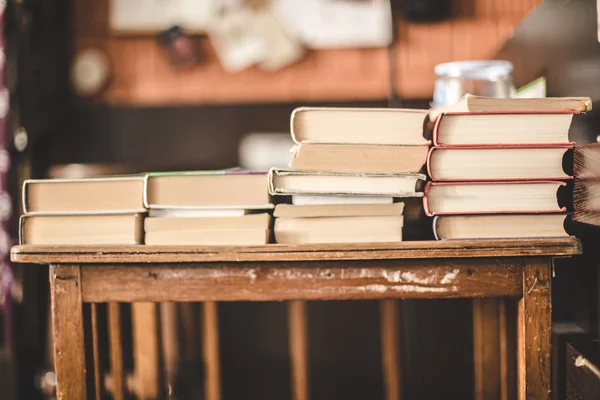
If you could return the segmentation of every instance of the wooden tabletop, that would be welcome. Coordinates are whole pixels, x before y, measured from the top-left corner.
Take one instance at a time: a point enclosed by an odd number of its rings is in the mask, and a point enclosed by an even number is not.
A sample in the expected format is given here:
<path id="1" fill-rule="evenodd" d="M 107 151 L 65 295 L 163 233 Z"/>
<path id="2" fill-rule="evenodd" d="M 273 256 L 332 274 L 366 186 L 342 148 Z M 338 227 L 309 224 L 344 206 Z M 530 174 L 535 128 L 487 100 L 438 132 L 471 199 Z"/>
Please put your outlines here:
<path id="1" fill-rule="evenodd" d="M 557 238 L 553 239 L 484 240 L 413 241 L 393 243 L 327 244 L 317 245 L 289 245 L 273 244 L 258 246 L 148 246 L 144 245 L 126 246 L 42 246 L 26 245 L 13 247 L 11 253 L 12 262 L 40 264 L 131 263 L 176 263 L 199 262 L 301 261 L 398 259 L 495 257 L 546 256 L 564 257 L 580 254 L 582 250 L 580 241 L 575 238 Z"/>

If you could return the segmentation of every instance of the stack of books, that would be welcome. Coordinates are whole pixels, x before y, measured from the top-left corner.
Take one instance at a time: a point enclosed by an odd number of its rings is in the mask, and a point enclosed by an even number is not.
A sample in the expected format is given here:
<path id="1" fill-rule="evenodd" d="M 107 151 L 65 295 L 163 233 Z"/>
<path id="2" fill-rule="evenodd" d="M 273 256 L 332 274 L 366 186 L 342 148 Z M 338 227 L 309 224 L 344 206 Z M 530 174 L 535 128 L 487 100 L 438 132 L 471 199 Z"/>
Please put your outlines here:
<path id="1" fill-rule="evenodd" d="M 144 177 L 117 177 L 117 178 L 30 180 L 23 184 L 23 208 L 25 213 L 20 220 L 20 243 L 42 245 L 123 245 L 143 243 L 143 218 L 146 211 L 143 203 Z"/>
<path id="2" fill-rule="evenodd" d="M 20 244 L 53 245 L 127 245 L 132 244 L 169 245 L 256 245 L 269 243 L 271 233 L 271 217 L 270 212 L 273 208 L 267 188 L 266 173 L 231 170 L 170 173 L 153 173 L 141 176 L 62 180 L 58 179 L 26 181 L 23 187 L 24 214 L 20 223 Z"/>
<path id="3" fill-rule="evenodd" d="M 144 194 L 144 205 L 149 209 L 149 215 L 144 224 L 145 244 L 152 245 L 257 245 L 269 243 L 271 216 L 269 212 L 273 207 L 268 192 L 265 172 L 253 172 L 234 170 L 223 171 L 207 171 L 172 173 L 154 173 L 146 176 L 146 186 Z"/>
<path id="4" fill-rule="evenodd" d="M 600 226 L 600 143 L 591 144 L 575 147 L 574 156 L 574 174 L 575 178 L 574 189 L 574 220 L 580 222 L 596 226 Z"/>
<path id="5" fill-rule="evenodd" d="M 466 95 L 456 106 L 430 111 L 430 120 L 434 122 L 432 134 L 434 145 L 429 154 L 427 164 L 430 180 L 425 189 L 424 206 L 426 213 L 434 217 L 434 232 L 437 239 L 517 238 L 567 236 L 564 226 L 569 195 L 565 181 L 571 179 L 573 144 L 567 139 L 574 114 L 591 110 L 591 100 L 587 98 L 497 99 Z"/>
<path id="6" fill-rule="evenodd" d="M 291 115 L 291 134 L 295 144 L 289 170 L 272 168 L 269 175 L 269 192 L 275 196 L 291 196 L 291 204 L 278 204 L 275 208 L 274 234 L 276 243 L 329 243 L 402 241 L 404 203 L 394 202 L 399 198 L 423 196 L 420 183 L 425 180 L 425 176 L 419 173 L 425 164 L 430 142 L 423 137 L 424 124 L 428 112 L 423 110 L 388 109 L 316 108 L 298 108 Z"/>

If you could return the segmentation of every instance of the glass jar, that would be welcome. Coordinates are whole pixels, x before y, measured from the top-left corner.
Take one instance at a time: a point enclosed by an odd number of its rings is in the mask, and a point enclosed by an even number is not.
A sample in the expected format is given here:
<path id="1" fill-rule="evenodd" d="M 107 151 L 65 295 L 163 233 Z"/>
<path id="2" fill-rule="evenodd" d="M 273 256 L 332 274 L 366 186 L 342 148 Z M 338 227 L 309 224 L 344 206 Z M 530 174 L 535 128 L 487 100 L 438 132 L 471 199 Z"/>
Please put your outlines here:
<path id="1" fill-rule="evenodd" d="M 493 60 L 487 61 L 468 61 L 452 62 L 440 64 L 435 67 L 436 79 L 433 98 L 433 107 L 440 107 L 450 105 L 455 103 L 463 96 L 467 93 L 489 97 L 506 98 L 514 97 L 516 93 L 511 74 L 514 66 L 509 61 Z"/>

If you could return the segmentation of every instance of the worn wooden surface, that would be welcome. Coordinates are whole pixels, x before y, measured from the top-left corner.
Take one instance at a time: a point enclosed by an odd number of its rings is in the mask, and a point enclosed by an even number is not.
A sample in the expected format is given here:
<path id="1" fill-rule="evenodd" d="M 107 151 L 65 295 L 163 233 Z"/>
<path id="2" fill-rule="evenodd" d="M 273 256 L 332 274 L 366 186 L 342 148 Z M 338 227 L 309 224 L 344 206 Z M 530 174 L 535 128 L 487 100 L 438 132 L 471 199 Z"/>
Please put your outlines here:
<path id="1" fill-rule="evenodd" d="M 58 400 L 83 399 L 87 398 L 83 316 L 80 267 L 76 265 L 50 266 L 51 306 L 53 329 L 55 371 L 57 379 L 56 396 Z"/>
<path id="2" fill-rule="evenodd" d="M 203 343 L 204 347 L 203 351 L 206 374 L 206 379 L 205 394 L 206 400 L 221 400 L 221 384 L 219 334 L 218 309 L 216 302 L 205 302 L 203 309 Z"/>
<path id="3" fill-rule="evenodd" d="M 36 246 L 28 245 L 12 247 L 11 258 L 13 262 L 45 264 L 55 263 L 155 263 L 238 261 L 295 261 L 342 260 L 363 260 L 429 258 L 496 257 L 529 256 L 569 256 L 581 253 L 581 242 L 575 238 L 559 238 L 553 239 L 485 240 L 414 241 L 393 243 L 359 244 L 289 245 L 272 244 L 260 246 L 151 246 L 140 245 L 134 246 Z"/>
<path id="4" fill-rule="evenodd" d="M 180 361 L 180 344 L 178 338 L 178 321 L 177 304 L 170 302 L 164 302 L 159 305 L 160 311 L 161 343 L 163 358 L 164 375 L 167 385 L 174 385 L 177 371 Z"/>
<path id="5" fill-rule="evenodd" d="M 551 313 L 552 309 L 551 292 L 551 259 L 537 261 L 533 260 L 526 266 L 523 272 L 523 297 L 519 300 L 518 315 L 518 400 L 536 400 L 549 399 L 551 395 L 550 380 L 551 340 Z"/>
<path id="6" fill-rule="evenodd" d="M 116 400 L 124 400 L 126 397 L 126 385 L 123 356 L 122 331 L 121 315 L 120 304 L 113 302 L 108 304 L 108 333 L 110 358 L 111 376 L 111 385 L 113 397 Z"/>
<path id="7" fill-rule="evenodd" d="M 399 400 L 402 398 L 401 373 L 401 365 L 400 361 L 401 357 L 400 348 L 401 332 L 399 326 L 399 317 L 398 313 L 399 305 L 397 300 L 389 299 L 380 301 L 380 317 L 382 368 L 386 400 Z"/>
<path id="8" fill-rule="evenodd" d="M 392 260 L 264 263 L 210 263 L 182 265 L 158 264 L 149 265 L 132 264 L 125 267 L 116 265 L 88 266 L 83 267 L 83 297 L 85 302 L 190 301 L 251 301 L 353 299 L 410 298 L 443 298 L 501 296 L 520 296 L 522 288 L 520 270 L 526 260 L 519 258 L 502 259 Z"/>
<path id="9" fill-rule="evenodd" d="M 132 310 L 133 357 L 134 361 L 135 391 L 138 399 L 145 400 L 156 399 L 159 395 L 159 354 L 157 308 L 155 303 L 132 303 Z"/>
<path id="10" fill-rule="evenodd" d="M 103 379 L 104 375 L 102 359 L 104 359 L 104 355 L 100 348 L 99 328 L 98 313 L 99 304 L 93 303 L 91 305 L 91 318 L 92 340 L 92 351 L 94 370 L 94 380 L 95 400 L 102 400 L 104 395 L 104 381 Z"/>
<path id="11" fill-rule="evenodd" d="M 515 358 L 510 353 L 515 351 L 515 341 L 511 336 L 515 333 L 509 328 L 514 325 L 508 320 L 515 317 L 507 313 L 507 303 L 510 299 L 484 298 L 473 300 L 473 335 L 475 400 L 508 400 L 517 397 L 514 382 L 516 377 L 513 372 L 516 367 Z"/>
<path id="12" fill-rule="evenodd" d="M 302 301 L 292 301 L 288 303 L 288 320 L 289 342 L 291 365 L 291 374 L 292 400 L 308 400 L 310 393 L 308 363 L 308 330 L 307 326 L 308 320 L 306 302 Z"/>
<path id="13" fill-rule="evenodd" d="M 499 345 L 500 353 L 500 387 L 501 391 L 500 396 L 501 400 L 511 400 L 517 398 L 517 353 L 517 344 L 516 340 L 517 326 L 517 322 L 515 318 L 517 314 L 516 302 L 511 299 L 503 298 L 498 301 L 499 312 L 498 315 L 498 320 L 500 335 L 500 341 Z"/>

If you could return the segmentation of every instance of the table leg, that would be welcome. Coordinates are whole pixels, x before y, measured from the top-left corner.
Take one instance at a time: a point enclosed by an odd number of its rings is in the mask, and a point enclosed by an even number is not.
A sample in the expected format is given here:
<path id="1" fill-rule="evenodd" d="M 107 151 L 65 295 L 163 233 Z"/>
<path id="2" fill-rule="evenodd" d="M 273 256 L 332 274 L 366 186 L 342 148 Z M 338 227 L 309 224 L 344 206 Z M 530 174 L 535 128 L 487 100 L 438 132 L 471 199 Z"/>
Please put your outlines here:
<path id="1" fill-rule="evenodd" d="M 514 372 L 516 368 L 516 343 L 515 326 L 511 323 L 515 317 L 516 312 L 509 305 L 509 299 L 487 298 L 473 299 L 473 336 L 475 400 L 510 400 L 516 398 L 516 381 Z M 513 315 L 508 315 L 511 310 Z"/>
<path id="2" fill-rule="evenodd" d="M 399 321 L 398 310 L 400 306 L 398 300 L 394 299 L 385 299 L 380 302 L 380 318 L 382 368 L 384 381 L 385 395 L 386 400 L 400 400 L 402 397 L 402 391 L 400 353 L 400 337 L 401 331 L 399 325 Z"/>
<path id="3" fill-rule="evenodd" d="M 292 387 L 292 400 L 309 400 L 308 351 L 308 328 L 307 305 L 306 301 L 295 300 L 288 302 L 288 318 L 289 344 L 291 361 Z"/>
<path id="4" fill-rule="evenodd" d="M 83 315 L 81 285 L 81 270 L 79 265 L 52 265 L 50 269 L 51 305 L 53 328 L 54 354 L 55 370 L 57 378 L 57 400 L 83 399 L 87 399 Z"/>
<path id="5" fill-rule="evenodd" d="M 551 259 L 543 259 L 523 267 L 523 297 L 519 300 L 518 311 L 518 396 L 519 400 L 532 399 L 538 400 L 550 398 L 550 372 L 551 344 Z"/>

